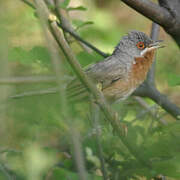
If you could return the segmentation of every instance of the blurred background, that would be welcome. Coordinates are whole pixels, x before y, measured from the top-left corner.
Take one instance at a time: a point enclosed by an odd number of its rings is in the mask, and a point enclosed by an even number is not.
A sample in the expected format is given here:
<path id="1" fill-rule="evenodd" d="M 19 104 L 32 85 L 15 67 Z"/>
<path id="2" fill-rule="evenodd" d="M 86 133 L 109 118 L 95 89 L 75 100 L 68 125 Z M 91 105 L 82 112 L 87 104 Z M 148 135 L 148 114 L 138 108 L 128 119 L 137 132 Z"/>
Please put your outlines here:
<path id="1" fill-rule="evenodd" d="M 77 105 L 72 108 L 70 120 L 66 120 L 61 117 L 61 113 L 63 107 L 58 98 L 58 94 L 52 94 L 14 99 L 8 98 L 12 95 L 29 91 L 45 89 L 56 86 L 56 83 L 47 83 L 25 84 L 12 85 L 2 84 L 0 88 L 0 115 L 0 162 L 0 178 L 5 179 L 9 176 L 5 173 L 15 174 L 21 179 L 42 179 L 46 173 L 46 179 L 65 179 L 66 174 L 72 175 L 73 179 L 77 178 L 71 152 L 72 140 L 70 134 L 71 125 L 75 126 L 80 133 L 83 150 L 84 158 L 86 160 L 88 172 L 93 174 L 95 179 L 101 179 L 102 175 L 99 164 L 100 162 L 97 152 L 97 147 L 92 132 L 94 127 L 89 119 L 89 108 L 87 103 Z M 34 75 L 55 75 L 50 60 L 50 56 L 41 26 L 34 10 L 29 7 L 20 0 L 7 0 L 0 2 L 0 51 L 1 55 L 0 66 L 0 77 L 14 77 L 19 76 L 26 77 Z M 88 10 L 69 11 L 69 20 L 82 38 L 88 41 L 100 49 L 104 52 L 111 54 L 114 48 L 118 43 L 122 36 L 131 30 L 139 30 L 144 32 L 150 34 L 152 22 L 136 12 L 118 0 L 74 0 L 70 2 L 69 6 L 83 6 Z M 156 85 L 161 92 L 167 95 L 172 102 L 180 106 L 180 86 L 177 86 L 173 79 L 179 76 L 180 62 L 180 52 L 176 44 L 166 32 L 161 28 L 159 38 L 165 41 L 166 48 L 160 49 L 157 54 L 156 69 Z M 142 109 L 132 97 L 125 102 L 113 105 L 113 108 L 119 112 L 124 121 L 130 122 L 139 118 L 138 127 L 144 128 L 143 132 L 147 130 L 146 125 L 153 123 L 152 127 L 161 128 L 153 117 L 148 112 L 140 116 Z M 114 171 L 110 167 L 112 167 L 111 156 L 116 160 L 122 160 L 123 147 L 119 156 L 120 147 L 119 138 L 113 136 L 111 126 L 101 120 L 101 141 L 107 164 L 109 175 Z M 90 55 L 84 54 L 82 47 L 78 45 L 76 41 L 72 39 L 71 46 L 79 61 L 83 67 L 104 58 L 94 52 Z M 168 122 L 173 123 L 174 119 L 160 108 L 155 105 L 150 99 L 144 99 L 150 106 L 155 107 L 155 113 L 159 113 Z M 58 171 L 53 174 L 50 169 L 54 164 L 58 164 L 58 167 L 66 167 Z M 136 176 L 140 179 L 146 179 L 144 175 L 140 173 Z M 137 135 L 137 144 L 141 144 L 142 138 Z M 68 74 L 73 75 L 72 71 L 67 66 Z M 79 28 L 84 22 L 89 22 Z M 124 179 L 126 179 L 126 174 L 123 175 Z"/>

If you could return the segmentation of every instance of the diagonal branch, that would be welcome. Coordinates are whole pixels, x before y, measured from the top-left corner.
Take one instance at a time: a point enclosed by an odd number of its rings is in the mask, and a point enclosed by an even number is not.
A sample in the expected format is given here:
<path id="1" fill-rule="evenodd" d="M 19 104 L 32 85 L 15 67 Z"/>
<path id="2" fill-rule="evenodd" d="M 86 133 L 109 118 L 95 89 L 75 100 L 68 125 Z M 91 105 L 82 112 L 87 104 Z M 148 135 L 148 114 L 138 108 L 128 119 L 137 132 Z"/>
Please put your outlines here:
<path id="1" fill-rule="evenodd" d="M 56 80 L 55 76 L 30 76 L 26 77 L 5 77 L 0 78 L 0 84 L 23 84 L 27 83 L 25 84 L 30 83 L 42 83 L 55 82 Z"/>
<path id="2" fill-rule="evenodd" d="M 32 3 L 27 0 L 20 0 L 23 2 L 27 5 L 34 9 L 35 9 L 35 7 Z"/>
<path id="3" fill-rule="evenodd" d="M 156 4 L 148 0 L 120 0 L 122 1 L 129 6 L 146 17 L 157 23 L 162 26 L 171 27 L 173 24 L 173 18 L 171 14 L 164 8 L 163 8 Z"/>

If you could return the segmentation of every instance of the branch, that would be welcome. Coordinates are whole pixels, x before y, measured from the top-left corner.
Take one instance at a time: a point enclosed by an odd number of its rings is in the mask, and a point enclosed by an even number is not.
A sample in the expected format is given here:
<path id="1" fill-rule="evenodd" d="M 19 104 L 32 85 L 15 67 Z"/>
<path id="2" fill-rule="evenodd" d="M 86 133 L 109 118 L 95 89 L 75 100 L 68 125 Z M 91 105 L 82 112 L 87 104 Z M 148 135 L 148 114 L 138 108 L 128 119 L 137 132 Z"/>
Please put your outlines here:
<path id="1" fill-rule="evenodd" d="M 164 109 L 174 117 L 178 120 L 180 120 L 180 108 L 170 101 L 167 97 L 167 96 L 161 93 L 155 88 L 151 88 L 148 92 L 148 97 L 150 98 Z"/>
<path id="2" fill-rule="evenodd" d="M 140 97 L 134 97 L 134 98 L 143 108 L 147 110 L 147 112 L 148 112 L 156 119 L 157 119 L 164 125 L 168 125 L 168 123 L 163 119 L 161 117 L 159 120 L 156 114 L 155 112 L 154 114 L 154 110 L 145 102 L 147 101 L 145 101 Z"/>
<path id="3" fill-rule="evenodd" d="M 68 29 L 72 30 L 70 31 L 72 32 L 77 35 L 78 35 L 77 33 L 70 22 L 68 17 L 69 17 L 68 11 L 64 9 L 60 8 L 59 4 L 65 1 L 63 0 L 54 0 L 55 8 L 56 13 L 60 21 L 62 26 L 67 28 Z M 91 51 L 93 50 L 80 41 L 77 41 L 82 48 L 89 53 L 93 52 Z M 67 41 L 68 43 L 68 39 L 69 39 L 67 35 L 67 31 L 66 33 L 63 29 L 63 31 L 65 38 Z M 52 0 L 51 1 L 52 3 Z"/>
<path id="4" fill-rule="evenodd" d="M 58 26 L 62 28 L 63 30 L 67 32 L 74 37 L 74 38 L 83 43 L 87 46 L 92 49 L 99 54 L 104 57 L 108 57 L 109 55 L 103 52 L 90 43 L 86 41 L 75 33 L 76 32 L 71 31 L 71 30 L 64 26 L 60 23 L 57 22 Z"/>
<path id="5" fill-rule="evenodd" d="M 155 58 L 150 70 L 148 73 L 146 81 L 147 81 L 151 84 L 155 85 L 155 70 L 156 60 L 156 56 L 153 58 Z M 160 27 L 159 25 L 153 22 L 152 24 L 151 33 L 150 35 L 151 39 L 155 41 L 158 40 L 159 33 Z"/>
<path id="6" fill-rule="evenodd" d="M 49 89 L 40 90 L 36 90 L 22 93 L 10 96 L 9 98 L 17 99 L 25 97 L 37 96 L 42 95 L 55 94 L 59 92 L 59 89 L 57 88 L 47 88 Z"/>
<path id="7" fill-rule="evenodd" d="M 56 80 L 55 76 L 30 76 L 26 77 L 12 77 L 0 78 L 0 84 L 16 84 L 31 83 L 42 83 L 55 82 Z"/>
<path id="8" fill-rule="evenodd" d="M 172 115 L 172 116 L 178 120 L 180 120 L 180 108 L 170 101 L 167 97 L 167 96 L 159 92 L 156 87 L 151 84 L 147 83 L 149 82 L 145 82 L 132 94 L 134 95 L 143 97 L 147 97 L 151 99 L 164 109 L 166 111 Z"/>
<path id="9" fill-rule="evenodd" d="M 98 154 L 100 161 L 101 165 L 101 169 L 103 176 L 103 180 L 108 180 L 108 175 L 106 167 L 104 158 L 103 153 L 103 151 L 101 141 L 100 139 L 101 133 L 99 129 L 96 127 L 99 127 L 99 123 L 100 113 L 99 108 L 93 101 L 91 97 L 91 118 L 93 125 L 94 130 L 95 128 L 95 134 L 96 140 L 95 138 L 97 149 Z"/>
<path id="10" fill-rule="evenodd" d="M 20 0 L 23 2 L 27 5 L 34 9 L 35 9 L 35 7 L 32 3 L 27 0 Z"/>
<path id="11" fill-rule="evenodd" d="M 129 6 L 146 17 L 157 23 L 162 26 L 170 28 L 171 27 L 172 27 L 174 20 L 172 16 L 168 10 L 148 0 L 120 0 L 122 1 Z"/>

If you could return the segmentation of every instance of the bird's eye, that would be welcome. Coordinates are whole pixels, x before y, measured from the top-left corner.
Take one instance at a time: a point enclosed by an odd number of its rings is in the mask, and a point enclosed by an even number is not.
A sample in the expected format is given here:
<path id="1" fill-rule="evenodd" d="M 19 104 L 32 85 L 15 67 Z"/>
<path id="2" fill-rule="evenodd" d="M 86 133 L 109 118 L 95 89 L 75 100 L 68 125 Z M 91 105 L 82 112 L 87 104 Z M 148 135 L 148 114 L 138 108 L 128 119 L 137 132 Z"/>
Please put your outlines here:
<path id="1" fill-rule="evenodd" d="M 145 48 L 145 46 L 143 42 L 139 42 L 135 45 L 139 48 L 137 49 L 141 49 L 141 50 Z"/>

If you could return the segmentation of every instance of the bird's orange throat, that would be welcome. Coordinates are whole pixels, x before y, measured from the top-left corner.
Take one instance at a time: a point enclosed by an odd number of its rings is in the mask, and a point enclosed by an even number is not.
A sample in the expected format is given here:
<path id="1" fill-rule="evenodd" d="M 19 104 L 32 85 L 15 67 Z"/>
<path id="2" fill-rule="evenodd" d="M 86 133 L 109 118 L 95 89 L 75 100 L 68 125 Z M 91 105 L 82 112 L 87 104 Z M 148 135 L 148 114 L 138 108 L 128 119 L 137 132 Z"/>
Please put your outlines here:
<path id="1" fill-rule="evenodd" d="M 131 72 L 130 72 L 129 76 L 131 77 L 135 84 L 133 85 L 138 85 L 142 83 L 146 78 L 146 76 L 153 62 L 155 53 L 155 50 L 150 50 L 152 51 L 148 51 L 144 56 L 145 57 L 139 57 L 135 58 L 135 62 L 132 66 Z"/>

